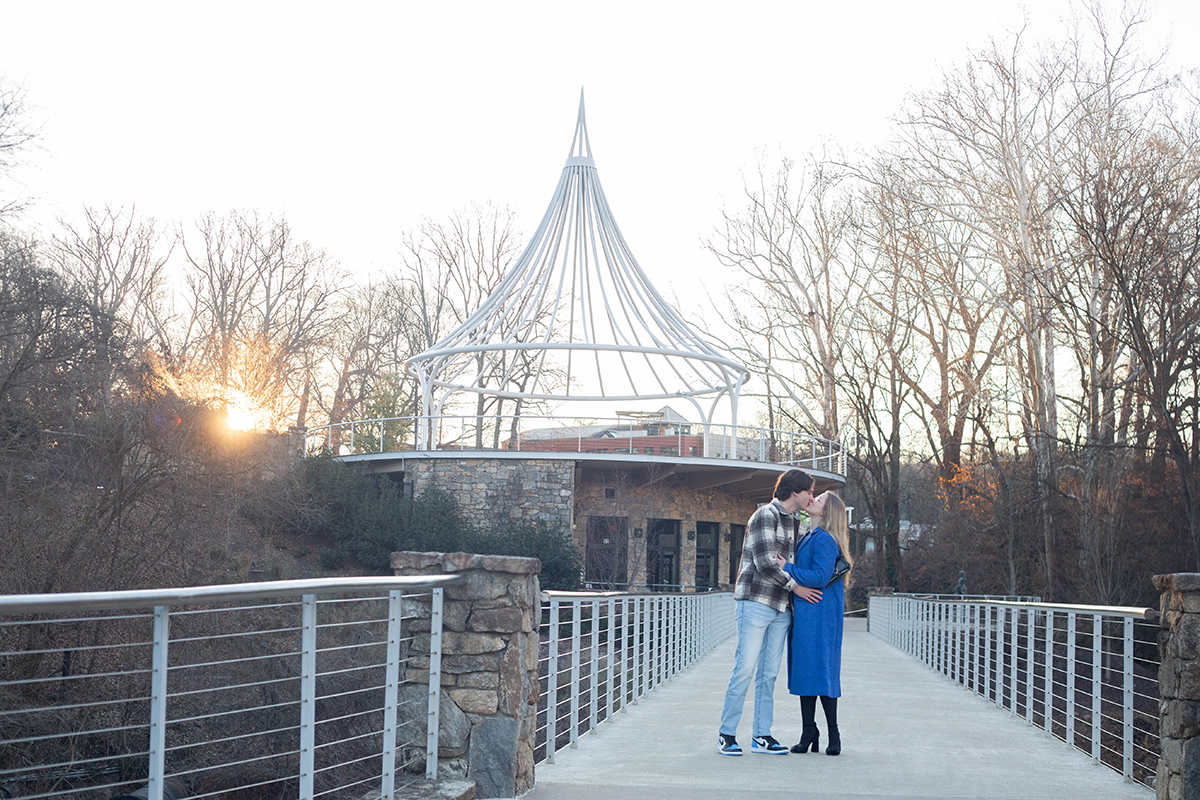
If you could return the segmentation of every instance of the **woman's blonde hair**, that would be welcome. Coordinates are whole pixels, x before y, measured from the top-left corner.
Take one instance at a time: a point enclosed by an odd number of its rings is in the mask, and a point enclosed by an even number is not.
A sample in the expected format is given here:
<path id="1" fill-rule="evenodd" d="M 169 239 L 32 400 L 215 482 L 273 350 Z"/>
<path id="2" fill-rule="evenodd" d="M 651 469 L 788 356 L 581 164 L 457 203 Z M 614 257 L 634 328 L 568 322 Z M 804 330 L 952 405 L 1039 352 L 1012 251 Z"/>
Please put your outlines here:
<path id="1" fill-rule="evenodd" d="M 853 559 L 850 552 L 848 533 L 848 516 L 846 507 L 843 500 L 831 491 L 826 491 L 821 526 L 831 534 L 838 546 L 842 556 L 853 566 Z M 844 586 L 848 589 L 852 572 L 846 575 Z"/>

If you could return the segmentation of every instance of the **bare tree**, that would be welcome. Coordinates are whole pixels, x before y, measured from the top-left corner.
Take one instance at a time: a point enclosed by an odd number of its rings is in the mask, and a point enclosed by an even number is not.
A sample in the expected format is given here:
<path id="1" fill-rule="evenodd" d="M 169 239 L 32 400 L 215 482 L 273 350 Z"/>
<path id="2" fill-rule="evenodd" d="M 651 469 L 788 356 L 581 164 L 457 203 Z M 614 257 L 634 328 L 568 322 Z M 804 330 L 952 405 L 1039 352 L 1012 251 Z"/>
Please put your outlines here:
<path id="1" fill-rule="evenodd" d="M 1033 456 L 1041 516 L 1046 596 L 1054 598 L 1058 581 L 1053 500 L 1057 495 L 1058 426 L 1057 347 L 1055 312 L 1066 259 L 1049 165 L 1060 157 L 1059 129 L 1075 108 L 1063 95 L 1066 59 L 1061 50 L 1045 46 L 1035 61 L 1025 55 L 1020 34 L 1005 46 L 995 42 L 959 71 L 946 74 L 938 90 L 915 97 L 901 119 L 903 138 L 894 158 L 913 170 L 926 193 L 908 196 L 971 235 L 948 243 L 988 301 L 997 304 L 1016 327 L 1004 366 L 1020 377 L 1019 394 L 1011 398 L 1013 411 L 1022 421 L 1023 435 Z"/>
<path id="2" fill-rule="evenodd" d="M 180 235 L 187 268 L 187 322 L 172 359 L 179 373 L 200 376 L 213 396 L 227 402 L 229 392 L 237 390 L 269 413 L 270 421 L 277 425 L 297 415 L 311 381 L 316 348 L 332 333 L 335 323 L 331 306 L 339 291 L 340 273 L 336 263 L 322 251 L 294 238 L 287 221 L 236 212 L 222 219 L 210 214 L 198 221 L 195 236 Z"/>
<path id="3" fill-rule="evenodd" d="M 724 345 L 755 370 L 777 379 L 771 385 L 784 395 L 786 404 L 767 403 L 770 426 L 776 427 L 775 412 L 800 414 L 789 423 L 832 440 L 839 439 L 838 380 L 839 345 L 856 312 L 868 268 L 847 241 L 850 234 L 850 204 L 843 185 L 843 174 L 828 163 L 812 159 L 798 175 L 793 160 L 784 158 L 772 174 L 760 162 L 756 184 L 745 188 L 745 207 L 736 212 L 724 212 L 724 229 L 706 245 L 723 265 L 739 272 L 744 279 L 724 307 L 732 309 L 735 340 Z M 709 336 L 722 338 L 710 329 Z"/>
<path id="4" fill-rule="evenodd" d="M 23 88 L 6 80 L 0 75 L 0 189 L 4 189 L 4 182 L 9 180 L 38 133 L 30 120 Z M 18 194 L 6 198 L 4 193 L 0 193 L 0 221 L 15 214 L 25 207 L 27 200 Z"/>

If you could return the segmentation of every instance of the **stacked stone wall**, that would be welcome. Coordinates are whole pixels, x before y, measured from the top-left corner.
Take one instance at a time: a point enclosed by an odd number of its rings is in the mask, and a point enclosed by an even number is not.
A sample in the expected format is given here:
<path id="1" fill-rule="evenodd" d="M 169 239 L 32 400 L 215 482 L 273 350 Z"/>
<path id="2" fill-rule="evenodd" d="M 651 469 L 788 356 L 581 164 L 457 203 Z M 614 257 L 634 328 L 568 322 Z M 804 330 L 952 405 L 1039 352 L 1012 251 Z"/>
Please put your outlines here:
<path id="1" fill-rule="evenodd" d="M 534 785 L 533 745 L 539 688 L 538 673 L 540 598 L 538 575 L 542 567 L 538 559 L 464 554 L 393 552 L 391 562 L 396 575 L 464 574 L 466 581 L 445 590 L 440 681 L 438 771 L 439 780 L 468 779 L 474 781 L 478 797 L 516 797 Z M 411 638 L 403 662 L 401 707 L 403 730 L 422 741 L 426 732 L 430 670 L 431 599 L 426 594 L 405 599 L 403 611 Z M 424 750 L 403 753 L 404 758 L 423 770 Z"/>
<path id="2" fill-rule="evenodd" d="M 1157 800 L 1200 800 L 1200 573 L 1157 575 L 1152 580 L 1161 593 L 1161 614 L 1159 687 L 1160 691 L 1160 759 L 1155 782 Z"/>
<path id="3" fill-rule="evenodd" d="M 537 521 L 553 526 L 570 527 L 573 516 L 574 461 L 531 459 L 413 459 L 406 464 L 406 480 L 411 481 L 416 496 L 433 489 L 453 496 L 463 514 L 485 531 L 498 531 Z"/>

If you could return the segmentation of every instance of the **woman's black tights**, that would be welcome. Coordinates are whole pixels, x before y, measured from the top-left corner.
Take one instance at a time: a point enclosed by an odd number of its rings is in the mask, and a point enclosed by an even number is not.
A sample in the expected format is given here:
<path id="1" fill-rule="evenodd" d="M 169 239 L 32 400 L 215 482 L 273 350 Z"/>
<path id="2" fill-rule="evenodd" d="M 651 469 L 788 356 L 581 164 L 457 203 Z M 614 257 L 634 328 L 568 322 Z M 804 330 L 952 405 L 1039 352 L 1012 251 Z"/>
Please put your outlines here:
<path id="1" fill-rule="evenodd" d="M 828 730 L 837 730 L 838 725 L 837 718 L 837 704 L 838 698 L 832 697 L 820 696 L 821 704 L 827 724 Z M 815 712 L 817 696 L 800 696 L 800 703 L 803 726 L 808 727 L 815 725 Z"/>

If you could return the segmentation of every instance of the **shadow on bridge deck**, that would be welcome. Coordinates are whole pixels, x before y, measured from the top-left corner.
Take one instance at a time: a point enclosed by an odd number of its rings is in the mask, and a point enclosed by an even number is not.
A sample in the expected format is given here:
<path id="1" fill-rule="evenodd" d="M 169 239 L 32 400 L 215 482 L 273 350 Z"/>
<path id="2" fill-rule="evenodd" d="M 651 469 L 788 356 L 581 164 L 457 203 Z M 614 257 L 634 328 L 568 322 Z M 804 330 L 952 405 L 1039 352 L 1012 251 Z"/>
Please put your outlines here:
<path id="1" fill-rule="evenodd" d="M 874 798 L 967 800 L 1150 800 L 1154 793 L 1091 761 L 1090 757 L 955 684 L 866 632 L 864 620 L 847 621 L 843 658 L 843 696 L 838 709 L 844 751 L 837 758 L 818 754 L 720 756 L 716 747 L 717 726 L 734 650 L 733 638 L 614 719 L 555 756 L 555 763 L 536 767 L 536 787 L 524 796 L 525 800 L 708 800 Z M 798 740 L 801 727 L 797 700 L 788 694 L 783 674 L 776 683 L 774 737 L 789 746 Z M 738 741 L 748 748 L 753 703 L 751 690 L 738 733 Z M 817 717 L 825 747 L 824 723 L 818 706 Z"/>

